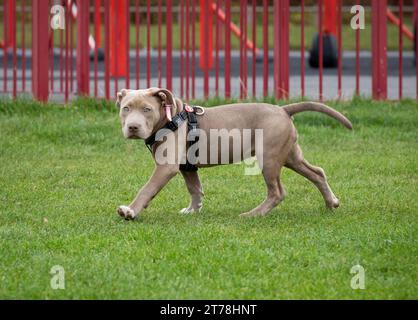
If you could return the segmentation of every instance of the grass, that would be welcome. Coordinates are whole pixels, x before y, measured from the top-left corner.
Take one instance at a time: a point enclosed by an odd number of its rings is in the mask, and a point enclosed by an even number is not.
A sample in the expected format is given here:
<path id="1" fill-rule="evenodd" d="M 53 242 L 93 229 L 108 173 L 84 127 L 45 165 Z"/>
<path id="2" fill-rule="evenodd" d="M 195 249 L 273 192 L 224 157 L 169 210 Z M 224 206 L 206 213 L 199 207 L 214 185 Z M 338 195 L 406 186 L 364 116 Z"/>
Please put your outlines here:
<path id="1" fill-rule="evenodd" d="M 186 206 L 189 198 L 181 176 L 175 177 L 136 222 L 126 222 L 114 213 L 118 205 L 128 203 L 151 174 L 154 162 L 142 142 L 124 140 L 121 134 L 116 111 L 106 102 L 80 99 L 71 105 L 43 105 L 29 101 L 0 101 L 0 299 L 62 299 L 66 298 L 135 299 L 291 299 L 296 298 L 323 299 L 416 299 L 418 295 L 417 201 L 418 111 L 416 102 L 381 103 L 358 99 L 351 102 L 330 103 L 343 112 L 353 121 L 355 130 L 351 133 L 323 115 L 305 114 L 296 116 L 295 120 L 306 159 L 326 169 L 332 187 L 341 201 L 342 207 L 333 213 L 325 209 L 322 198 L 314 186 L 300 176 L 286 169 L 282 176 L 288 196 L 268 217 L 242 220 L 238 215 L 254 207 L 265 197 L 265 187 L 261 176 L 243 176 L 243 165 L 224 166 L 200 171 L 206 195 L 202 214 L 183 216 L 177 211 Z M 51 290 L 49 271 L 55 264 L 65 267 L 65 290 Z M 352 290 L 350 269 L 357 264 L 363 265 L 366 273 L 366 290 Z M 213 100 L 203 104 L 209 105 L 219 101 Z"/>
<path id="2" fill-rule="evenodd" d="M 356 32 L 351 28 L 350 23 L 351 15 L 345 13 L 342 30 L 343 50 L 355 50 L 356 46 Z M 300 25 L 301 19 L 299 13 L 293 13 L 290 17 L 290 29 L 289 33 L 290 49 L 297 50 L 301 48 L 300 32 Z M 305 48 L 310 49 L 312 40 L 317 32 L 316 18 L 313 14 L 307 13 L 305 17 Z M 371 13 L 366 11 L 366 28 L 360 32 L 360 46 L 361 50 L 371 50 Z M 399 31 L 398 27 L 388 22 L 388 50 L 397 50 L 399 45 L 398 35 Z M 177 51 L 180 47 L 180 26 L 176 21 L 172 28 L 173 48 Z M 158 27 L 156 22 L 150 26 L 150 42 L 151 48 L 158 48 Z M 145 48 L 147 44 L 147 32 L 144 17 L 139 29 L 140 35 L 140 48 Z M 256 30 L 257 45 L 260 50 L 263 46 L 263 27 L 260 15 Z M 136 32 L 135 23 L 130 24 L 130 45 L 131 49 L 136 48 Z M 272 50 L 274 43 L 273 32 L 273 15 L 269 16 L 269 46 Z M 29 21 L 25 27 L 26 31 L 25 42 L 26 47 L 32 46 L 32 38 L 30 34 L 31 25 Z M 233 33 L 231 36 L 231 47 L 237 51 L 239 48 L 239 40 Z M 21 33 L 21 23 L 16 25 L 17 39 L 18 48 L 22 42 Z M 413 50 L 413 42 L 404 37 L 404 50 Z M 166 38 L 166 26 L 162 25 L 161 31 L 162 41 L 162 48 L 165 48 Z M 405 24 L 412 31 L 412 20 L 409 14 L 405 14 Z M 54 31 L 54 41 L 56 47 L 60 42 L 60 32 Z M 196 25 L 196 48 L 199 48 L 199 22 Z M 239 27 L 239 15 L 233 15 L 233 20 Z M 252 27 L 248 25 L 248 37 L 252 40 Z M 74 39 L 74 47 L 76 44 L 76 27 L 73 25 Z M 0 34 L 3 34 L 3 24 L 0 24 Z M 94 28 L 92 23 L 90 29 L 93 34 Z M 215 38 L 215 26 L 213 32 Z M 190 38 L 191 36 L 191 25 L 190 28 Z M 104 32 L 101 38 L 104 39 Z"/>

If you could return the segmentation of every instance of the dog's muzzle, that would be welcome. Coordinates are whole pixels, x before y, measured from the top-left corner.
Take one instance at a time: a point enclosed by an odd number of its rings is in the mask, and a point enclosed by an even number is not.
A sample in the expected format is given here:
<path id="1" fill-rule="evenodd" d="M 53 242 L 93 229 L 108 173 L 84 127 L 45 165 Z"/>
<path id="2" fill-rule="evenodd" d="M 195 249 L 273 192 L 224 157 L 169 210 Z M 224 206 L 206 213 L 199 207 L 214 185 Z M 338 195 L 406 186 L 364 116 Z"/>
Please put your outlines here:
<path id="1" fill-rule="evenodd" d="M 140 139 L 141 137 L 140 138 L 141 129 L 139 124 L 135 123 L 129 123 L 131 124 L 127 124 L 127 138 L 130 139 Z"/>

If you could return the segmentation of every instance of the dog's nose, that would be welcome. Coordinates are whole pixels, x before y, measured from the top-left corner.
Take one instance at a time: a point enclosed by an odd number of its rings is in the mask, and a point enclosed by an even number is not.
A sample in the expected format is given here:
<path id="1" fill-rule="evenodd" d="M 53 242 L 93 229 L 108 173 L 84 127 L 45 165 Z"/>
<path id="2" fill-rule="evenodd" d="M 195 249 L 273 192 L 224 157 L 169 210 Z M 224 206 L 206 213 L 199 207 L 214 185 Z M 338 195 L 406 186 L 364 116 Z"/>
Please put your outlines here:
<path id="1" fill-rule="evenodd" d="M 128 128 L 131 133 L 134 133 L 138 131 L 139 129 L 139 125 L 137 124 L 130 124 L 129 123 Z"/>

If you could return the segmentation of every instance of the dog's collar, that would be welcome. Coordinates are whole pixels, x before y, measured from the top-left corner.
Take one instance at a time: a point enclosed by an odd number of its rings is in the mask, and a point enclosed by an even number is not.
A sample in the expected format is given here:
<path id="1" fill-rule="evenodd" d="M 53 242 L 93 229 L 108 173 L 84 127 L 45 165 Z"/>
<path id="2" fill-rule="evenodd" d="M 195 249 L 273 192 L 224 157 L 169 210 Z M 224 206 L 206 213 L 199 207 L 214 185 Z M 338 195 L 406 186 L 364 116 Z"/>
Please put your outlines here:
<path id="1" fill-rule="evenodd" d="M 203 107 L 199 106 L 192 106 L 185 104 L 183 106 L 183 110 L 177 114 L 173 117 L 172 116 L 172 120 L 167 123 L 161 128 L 152 134 L 146 140 L 145 138 L 145 143 L 149 150 L 151 151 L 152 146 L 154 143 L 155 145 L 157 132 L 162 129 L 168 129 L 174 132 L 186 121 L 188 120 L 190 114 L 203 115 L 205 111 Z"/>
<path id="2" fill-rule="evenodd" d="M 146 140 L 145 138 L 145 143 L 150 150 L 151 150 L 152 145 L 155 144 L 156 140 L 155 140 L 157 132 L 162 129 L 168 129 L 174 132 L 187 120 L 187 115 L 188 111 L 184 110 L 173 117 L 172 116 L 172 120 L 170 121 L 164 126 L 163 127 L 152 134 Z"/>

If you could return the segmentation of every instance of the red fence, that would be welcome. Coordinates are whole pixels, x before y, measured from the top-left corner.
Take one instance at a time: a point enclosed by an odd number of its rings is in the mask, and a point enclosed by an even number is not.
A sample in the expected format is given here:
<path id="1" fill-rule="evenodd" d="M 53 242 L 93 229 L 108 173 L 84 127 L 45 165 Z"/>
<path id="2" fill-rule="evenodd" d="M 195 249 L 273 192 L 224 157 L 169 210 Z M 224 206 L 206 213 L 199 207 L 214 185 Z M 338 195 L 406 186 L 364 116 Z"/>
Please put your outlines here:
<path id="1" fill-rule="evenodd" d="M 330 0 L 318 0 L 313 8 L 301 0 L 299 6 L 290 7 L 290 0 L 239 0 L 180 0 L 176 1 L 146 0 L 81 0 L 77 1 L 19 0 L 3 0 L 0 45 L 2 49 L 0 88 L 2 94 L 16 97 L 23 93 L 31 94 L 37 99 L 44 101 L 53 96 L 66 101 L 76 95 L 112 98 L 121 87 L 138 88 L 154 86 L 167 87 L 183 98 L 218 96 L 243 98 L 272 95 L 280 99 L 286 99 L 290 96 L 308 96 L 323 100 L 331 86 L 337 87 L 335 98 L 345 98 L 345 92 L 371 96 L 376 99 L 388 99 L 388 83 L 396 77 L 398 91 L 395 98 L 403 98 L 405 92 L 418 98 L 418 68 L 405 65 L 405 43 L 416 51 L 407 52 L 408 63 L 413 64 L 418 50 L 414 33 L 418 16 L 418 0 L 399 0 L 389 8 L 387 0 L 356 1 L 371 9 L 371 25 L 366 20 L 366 28 L 371 28 L 371 55 L 362 50 L 362 30 L 352 31 L 355 37 L 355 46 L 352 57 L 353 64 L 347 62 L 343 32 L 350 24 L 350 8 L 354 1 Z M 308 28 L 305 22 L 308 13 L 315 18 L 317 34 L 317 53 L 313 44 L 308 64 L 306 45 Z M 388 63 L 388 23 L 397 25 L 398 37 L 396 64 Z M 292 17 L 298 17 L 300 22 L 291 22 Z M 370 91 L 364 83 L 370 82 Z M 395 59 L 391 51 L 390 59 Z"/>

